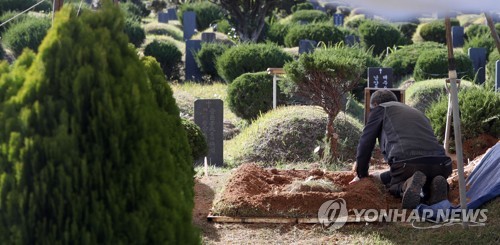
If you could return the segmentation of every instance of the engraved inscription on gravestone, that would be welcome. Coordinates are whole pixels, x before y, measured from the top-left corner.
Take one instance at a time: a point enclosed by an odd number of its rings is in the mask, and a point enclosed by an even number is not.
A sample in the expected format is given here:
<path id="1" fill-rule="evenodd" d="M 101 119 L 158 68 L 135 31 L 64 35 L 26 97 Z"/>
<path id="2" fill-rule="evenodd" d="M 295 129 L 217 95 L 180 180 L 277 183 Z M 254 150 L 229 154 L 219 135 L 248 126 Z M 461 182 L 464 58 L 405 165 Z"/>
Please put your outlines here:
<path id="1" fill-rule="evenodd" d="M 368 87 L 371 88 L 392 88 L 393 84 L 393 72 L 392 68 L 370 67 L 368 69 Z"/>
<path id="2" fill-rule="evenodd" d="M 200 99 L 195 101 L 194 108 L 194 123 L 200 127 L 207 141 L 208 149 L 208 153 L 207 160 L 210 165 L 222 166 L 223 162 L 223 101 L 219 99 Z M 202 156 L 202 159 L 196 159 L 197 164 L 203 163 L 204 159 Z"/>
<path id="3" fill-rule="evenodd" d="M 342 14 L 334 14 L 333 17 L 334 21 L 334 25 L 337 26 L 343 26 L 344 22 L 344 15 Z"/>

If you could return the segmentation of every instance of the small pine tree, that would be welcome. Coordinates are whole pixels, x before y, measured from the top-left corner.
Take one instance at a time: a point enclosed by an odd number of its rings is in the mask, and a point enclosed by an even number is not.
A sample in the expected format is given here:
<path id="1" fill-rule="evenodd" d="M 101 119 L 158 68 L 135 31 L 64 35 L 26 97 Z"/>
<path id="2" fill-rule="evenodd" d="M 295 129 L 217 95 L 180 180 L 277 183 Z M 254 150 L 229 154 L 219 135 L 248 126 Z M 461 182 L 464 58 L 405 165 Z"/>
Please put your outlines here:
<path id="1" fill-rule="evenodd" d="M 191 244 L 199 242 L 199 238 L 191 223 L 191 214 L 193 206 L 193 170 L 189 147 L 170 88 L 156 90 L 157 80 L 151 78 L 134 51 L 129 48 L 127 38 L 123 31 L 124 21 L 118 8 L 109 1 L 105 1 L 102 9 L 96 12 L 84 10 L 78 17 L 76 9 L 66 5 L 57 15 L 55 23 L 40 47 L 38 54 L 30 65 L 29 54 L 19 60 L 9 73 L 1 75 L 0 152 L 0 242 L 7 244 Z M 166 96 L 162 101 L 156 97 L 159 93 Z M 15 74 L 25 76 L 22 82 Z M 10 91 L 9 84 L 17 84 Z M 8 76 L 18 80 L 7 81 Z"/>

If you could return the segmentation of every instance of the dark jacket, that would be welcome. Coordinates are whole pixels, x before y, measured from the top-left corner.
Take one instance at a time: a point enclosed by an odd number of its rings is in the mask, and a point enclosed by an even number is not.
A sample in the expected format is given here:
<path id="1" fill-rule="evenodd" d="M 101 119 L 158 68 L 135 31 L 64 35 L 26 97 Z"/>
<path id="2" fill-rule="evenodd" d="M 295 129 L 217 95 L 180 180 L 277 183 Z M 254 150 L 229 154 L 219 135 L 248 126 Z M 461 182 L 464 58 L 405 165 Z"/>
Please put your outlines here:
<path id="1" fill-rule="evenodd" d="M 368 176 L 369 161 L 377 138 L 383 155 L 386 162 L 390 164 L 398 162 L 414 162 L 426 158 L 436 158 L 446 157 L 443 146 L 439 144 L 434 134 L 428 118 L 418 110 L 399 102 L 387 102 L 379 105 L 370 112 L 369 117 L 364 129 L 357 148 L 357 173 L 360 178 Z"/>

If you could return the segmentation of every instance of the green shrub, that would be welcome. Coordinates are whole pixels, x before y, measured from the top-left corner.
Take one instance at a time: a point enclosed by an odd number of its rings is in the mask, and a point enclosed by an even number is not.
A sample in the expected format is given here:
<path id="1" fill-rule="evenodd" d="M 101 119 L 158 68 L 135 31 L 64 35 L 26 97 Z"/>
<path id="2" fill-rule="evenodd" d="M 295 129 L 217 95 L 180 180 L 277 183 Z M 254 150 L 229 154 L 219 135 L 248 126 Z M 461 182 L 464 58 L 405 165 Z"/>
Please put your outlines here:
<path id="1" fill-rule="evenodd" d="M 386 48 L 404 44 L 406 44 L 406 41 L 403 35 L 399 30 L 392 26 L 378 21 L 367 20 L 359 26 L 359 32 L 361 41 L 365 48 L 369 49 L 373 47 L 373 54 L 378 55 L 386 51 Z"/>
<path id="2" fill-rule="evenodd" d="M 200 159 L 205 156 L 207 156 L 208 150 L 208 146 L 205 137 L 202 132 L 201 128 L 194 123 L 189 120 L 185 119 L 182 119 L 182 125 L 187 135 L 188 141 L 191 151 L 191 155 L 192 157 L 195 161 Z"/>
<path id="3" fill-rule="evenodd" d="M 292 56 L 279 47 L 274 44 L 261 44 L 245 43 L 230 48 L 219 57 L 216 62 L 217 72 L 227 83 L 231 83 L 236 78 L 245 73 L 257 72 L 264 71 L 271 67 L 283 67 L 286 62 L 292 60 Z"/>
<path id="4" fill-rule="evenodd" d="M 406 39 L 407 41 L 407 43 L 411 43 L 412 41 L 413 36 L 417 30 L 418 24 L 409 22 L 402 22 L 404 23 L 399 23 L 396 25 L 398 30 L 401 32 Z"/>
<path id="5" fill-rule="evenodd" d="M 145 2 L 141 0 L 120 0 L 123 2 L 130 2 L 134 4 L 137 7 L 132 10 L 138 14 L 136 15 L 143 17 L 147 17 L 150 15 L 151 11 L 148 9 L 147 8 Z M 138 9 L 138 11 L 136 10 L 135 9 Z"/>
<path id="6" fill-rule="evenodd" d="M 296 25 L 292 26 L 285 37 L 285 45 L 288 47 L 294 47 L 299 45 L 299 41 L 303 39 L 307 39 L 312 40 L 319 42 L 323 42 L 327 44 L 334 44 L 344 40 L 344 37 L 342 31 L 331 23 L 312 23 L 314 24 L 300 25 Z"/>
<path id="7" fill-rule="evenodd" d="M 217 22 L 217 31 L 223 33 L 227 35 L 227 34 L 231 32 L 231 25 L 228 20 L 224 19 Z"/>
<path id="8" fill-rule="evenodd" d="M 154 11 L 155 13 L 159 13 L 160 12 L 167 7 L 167 5 L 166 1 L 162 0 L 152 0 L 150 4 L 150 9 Z"/>
<path id="9" fill-rule="evenodd" d="M 462 141 L 474 138 L 482 134 L 487 134 L 497 138 L 500 138 L 500 96 L 493 91 L 477 88 L 471 88 L 466 90 L 462 90 L 458 93 L 461 122 Z M 448 99 L 445 95 L 440 101 L 433 104 L 426 113 L 430 120 L 435 133 L 439 140 L 444 140 L 446 124 L 446 116 Z M 453 129 L 451 131 L 453 135 Z"/>
<path id="10" fill-rule="evenodd" d="M 190 244 L 198 243 L 199 239 L 192 225 L 194 188 L 192 161 L 187 140 L 171 90 L 163 91 L 169 106 L 158 104 L 150 86 L 151 82 L 135 51 L 129 48 L 126 36 L 123 32 L 124 21 L 118 7 L 106 0 L 99 11 L 83 10 L 78 17 L 77 9 L 68 4 L 57 14 L 54 25 L 41 45 L 37 56 L 28 70 L 21 90 L 13 91 L 14 96 L 2 102 L 1 122 L 6 122 L 0 134 L 0 149 L 2 189 L 0 197 L 0 238 L 3 244 Z"/>
<path id="11" fill-rule="evenodd" d="M 468 39 L 477 36 L 481 36 L 486 34 L 490 35 L 490 31 L 488 27 L 489 26 L 484 25 L 475 24 L 468 26 L 465 30 L 465 35 L 466 39 Z"/>
<path id="12" fill-rule="evenodd" d="M 283 24 L 278 22 L 274 22 L 276 23 L 271 24 L 269 29 L 266 34 L 267 40 L 268 40 L 277 44 L 281 46 L 285 46 L 285 37 L 288 33 L 290 29 L 293 25 L 291 24 Z"/>
<path id="13" fill-rule="evenodd" d="M 233 139 L 225 142 L 224 146 L 225 152 L 225 162 L 232 166 L 237 166 L 243 163 L 250 162 L 258 162 L 268 166 L 272 166 L 277 162 L 283 162 L 314 161 L 313 152 L 314 148 L 322 143 L 327 122 L 327 116 L 320 108 L 312 106 L 289 106 L 285 107 L 280 107 L 265 114 L 260 117 Z M 362 125 L 355 119 L 346 114 L 341 114 L 335 119 L 334 125 L 339 135 L 339 150 L 340 156 L 344 159 L 350 159 L 354 158 L 356 152 L 356 148 L 362 129 Z"/>
<path id="14" fill-rule="evenodd" d="M 237 78 L 228 86 L 227 99 L 228 106 L 233 113 L 239 117 L 250 121 L 257 118 L 261 114 L 263 114 L 272 109 L 273 105 L 273 77 L 265 72 L 259 72 L 257 73 L 245 73 Z"/>
<path id="15" fill-rule="evenodd" d="M 0 27 L 0 33 L 3 37 L 3 33 L 5 33 L 5 31 L 9 29 L 10 26 L 14 24 L 22 21 L 27 18 L 34 18 L 34 17 L 24 14 L 20 15 L 14 19 L 6 23 L 5 22 L 13 17 L 18 14 L 19 14 L 19 12 L 13 11 L 6 11 L 8 12 L 4 12 L 0 17 L 0 23 L 5 23 L 4 25 Z"/>
<path id="16" fill-rule="evenodd" d="M 497 34 L 499 34 L 500 36 L 500 23 L 496 23 L 495 26 L 495 27 Z"/>
<path id="17" fill-rule="evenodd" d="M 420 36 L 426 41 L 432 41 L 440 43 L 446 44 L 446 38 L 445 21 L 443 20 L 436 20 L 423 25 L 420 30 Z M 454 19 L 451 20 L 451 25 L 454 26 L 459 26 L 459 24 L 458 20 Z"/>
<path id="18" fill-rule="evenodd" d="M 9 11 L 23 11 L 29 8 L 39 2 L 38 0 L 0 0 L 0 14 L 2 14 Z M 46 12 L 51 10 L 51 4 L 47 2 L 41 4 L 34 8 L 35 11 L 46 11 Z"/>
<path id="19" fill-rule="evenodd" d="M 494 41 L 490 34 L 489 33 L 487 34 L 479 35 L 477 36 L 469 37 L 466 41 L 463 48 L 464 53 L 468 53 L 468 49 L 471 48 L 485 48 L 487 53 L 487 58 L 491 52 L 496 48 Z"/>
<path id="20" fill-rule="evenodd" d="M 201 2 L 197 2 L 189 3 L 182 4 L 179 9 L 178 17 L 181 24 L 183 23 L 183 14 L 188 11 L 192 11 L 196 13 L 197 30 L 201 32 L 211 26 L 209 25 L 223 18 L 223 9 L 219 6 L 210 2 L 206 1 Z"/>
<path id="21" fill-rule="evenodd" d="M 3 44 L 8 48 L 12 50 L 16 56 L 20 55 L 24 48 L 28 48 L 37 51 L 38 47 L 42 41 L 51 25 L 51 20 L 48 18 L 27 18 L 23 20 L 10 26 L 3 36 Z"/>
<path id="22" fill-rule="evenodd" d="M 490 53 L 487 65 L 486 70 L 487 79 L 485 83 L 485 88 L 489 89 L 490 90 L 494 90 L 495 86 L 495 77 L 496 61 L 500 60 L 500 55 L 497 50 L 494 50 L 494 51 Z"/>
<path id="23" fill-rule="evenodd" d="M 415 66 L 414 75 L 415 81 L 420 81 L 429 79 L 440 78 L 448 78 L 448 57 L 447 50 L 429 50 L 423 52 L 419 57 Z M 473 67 L 470 58 L 465 54 L 458 51 L 455 55 L 457 75 L 459 79 L 472 80 L 474 77 Z"/>
<path id="24" fill-rule="evenodd" d="M 215 79 L 220 77 L 217 72 L 216 63 L 217 58 L 221 56 L 230 46 L 224 44 L 218 43 L 202 43 L 202 47 L 196 54 L 195 58 L 198 66 L 203 73 L 209 75 Z"/>
<path id="25" fill-rule="evenodd" d="M 142 17 L 143 14 L 139 6 L 131 2 L 127 1 L 127 2 L 118 4 L 124 13 L 126 19 L 132 19 L 136 21 L 140 21 L 143 16 Z"/>
<path id="26" fill-rule="evenodd" d="M 146 24 L 144 27 L 145 32 L 148 34 L 161 35 L 165 35 L 171 37 L 176 40 L 184 42 L 183 34 L 182 30 L 181 30 L 177 27 L 169 24 L 152 22 L 153 23 Z"/>
<path id="27" fill-rule="evenodd" d="M 363 16 L 365 15 L 357 15 L 355 16 L 351 16 L 347 18 L 346 19 L 344 25 L 345 26 L 348 28 L 356 30 L 358 29 L 360 25 L 366 21 L 368 20 Z"/>
<path id="28" fill-rule="evenodd" d="M 141 26 L 139 22 L 138 22 L 133 19 L 127 18 L 125 21 L 124 31 L 127 36 L 128 36 L 129 40 L 130 43 L 134 44 L 135 47 L 140 47 L 144 41 L 146 37 L 145 31 L 144 30 Z"/>
<path id="29" fill-rule="evenodd" d="M 390 53 L 382 62 L 383 67 L 389 67 L 393 68 L 393 74 L 395 79 L 399 80 L 404 77 L 413 73 L 416 64 L 419 57 L 421 53 L 428 50 L 445 49 L 446 47 L 442 44 L 434 42 L 423 42 L 421 43 L 415 43 L 410 45 L 398 47 L 395 51 Z"/>
<path id="30" fill-rule="evenodd" d="M 281 0 L 283 1 L 278 1 L 278 9 L 283 10 L 288 14 L 292 13 L 292 9 L 295 5 L 299 4 L 304 3 L 307 1 L 305 0 Z"/>
<path id="31" fill-rule="evenodd" d="M 300 3 L 293 6 L 292 6 L 291 10 L 293 14 L 294 13 L 298 11 L 305 10 L 314 10 L 314 6 L 309 2 L 303 2 L 305 3 Z"/>
<path id="32" fill-rule="evenodd" d="M 447 93 L 445 85 L 445 79 L 434 79 L 432 80 L 427 80 L 414 83 L 405 90 L 405 96 L 406 104 L 415 108 L 422 112 L 424 112 L 428 109 L 431 104 L 439 100 L 441 97 L 446 95 Z M 473 83 L 465 80 L 461 80 L 460 89 L 467 89 L 473 87 Z"/>
<path id="33" fill-rule="evenodd" d="M 310 23 L 319 22 L 324 22 L 330 20 L 329 16 L 325 13 L 319 10 L 300 10 L 293 13 L 290 21 L 293 23 L 301 22 L 302 21 Z"/>
<path id="34" fill-rule="evenodd" d="M 169 41 L 159 41 L 155 40 L 147 45 L 144 50 L 144 55 L 154 57 L 161 65 L 161 67 L 165 74 L 167 78 L 175 80 L 180 78 L 180 67 L 182 63 L 182 54 L 175 44 Z"/>

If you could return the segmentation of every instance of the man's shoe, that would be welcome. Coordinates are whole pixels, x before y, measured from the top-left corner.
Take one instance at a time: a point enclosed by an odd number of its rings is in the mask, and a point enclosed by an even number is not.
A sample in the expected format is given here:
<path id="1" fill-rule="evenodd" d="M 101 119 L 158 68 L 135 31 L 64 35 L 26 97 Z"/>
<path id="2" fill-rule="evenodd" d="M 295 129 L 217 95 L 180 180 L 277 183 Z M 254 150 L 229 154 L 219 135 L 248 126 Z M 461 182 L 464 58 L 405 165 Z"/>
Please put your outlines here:
<path id="1" fill-rule="evenodd" d="M 428 202 L 429 205 L 432 205 L 436 203 L 440 202 L 444 200 L 447 200 L 448 196 L 448 187 L 446 179 L 442 176 L 437 176 L 432 180 L 431 184 L 430 195 Z"/>
<path id="2" fill-rule="evenodd" d="M 405 209 L 414 209 L 420 204 L 421 198 L 422 187 L 423 187 L 426 181 L 426 177 L 422 172 L 418 171 L 416 171 L 412 177 L 406 180 L 403 187 L 404 187 L 404 192 L 402 198 L 402 208 Z"/>

